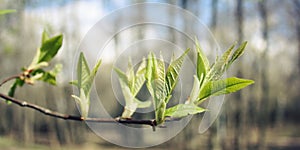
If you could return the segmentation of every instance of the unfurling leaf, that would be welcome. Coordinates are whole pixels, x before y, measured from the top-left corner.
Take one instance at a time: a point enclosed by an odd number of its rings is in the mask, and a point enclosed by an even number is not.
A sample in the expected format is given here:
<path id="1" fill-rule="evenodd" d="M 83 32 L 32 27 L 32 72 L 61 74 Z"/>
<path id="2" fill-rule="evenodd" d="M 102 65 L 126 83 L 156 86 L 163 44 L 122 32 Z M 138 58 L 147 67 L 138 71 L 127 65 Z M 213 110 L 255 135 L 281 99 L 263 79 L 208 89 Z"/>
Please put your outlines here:
<path id="1" fill-rule="evenodd" d="M 175 60 L 171 61 L 171 62 L 167 70 L 166 75 L 166 89 L 167 95 L 170 95 L 171 93 L 174 89 L 178 80 L 179 74 L 181 68 L 185 57 L 190 50 L 191 49 L 187 49 L 180 57 Z"/>
<path id="2" fill-rule="evenodd" d="M 195 45 L 196 43 L 197 56 L 197 76 L 200 83 L 200 87 L 204 81 L 203 80 L 205 79 L 206 75 L 209 71 L 210 69 L 209 62 L 200 45 L 198 42 L 197 38 L 196 41 Z"/>
<path id="3" fill-rule="evenodd" d="M 202 102 L 205 99 L 211 96 L 216 96 L 230 93 L 235 92 L 245 87 L 254 83 L 254 81 L 252 80 L 236 78 L 237 77 L 233 77 L 229 78 L 220 80 L 207 82 L 201 90 L 199 96 L 199 101 L 198 103 Z"/>
<path id="4" fill-rule="evenodd" d="M 193 103 L 198 100 L 198 96 L 200 92 L 200 82 L 198 78 L 194 75 L 194 81 L 192 90 L 189 98 L 187 102 L 185 103 L 190 104 L 188 103 Z"/>
<path id="5" fill-rule="evenodd" d="M 165 79 L 166 75 L 165 74 L 165 66 L 161 56 L 161 59 L 156 59 L 155 55 L 152 53 L 150 53 L 148 57 L 148 65 L 150 66 L 147 66 L 147 86 L 150 93 L 152 97 L 154 109 L 155 111 L 155 118 L 158 124 L 162 123 L 164 120 L 164 114 L 166 107 L 166 101 L 167 97 L 166 90 L 166 84 Z"/>
<path id="6" fill-rule="evenodd" d="M 222 76 L 226 69 L 226 66 L 228 63 L 229 58 L 232 51 L 235 46 L 235 44 L 233 45 L 227 50 L 226 50 L 220 58 L 218 58 L 211 68 L 207 75 L 205 80 L 208 81 L 217 80 Z"/>
<path id="7" fill-rule="evenodd" d="M 151 103 L 150 101 L 146 101 L 144 102 L 137 99 L 135 97 L 142 87 L 145 81 L 146 63 L 144 58 L 141 64 L 136 72 L 137 73 L 134 73 L 134 69 L 132 65 L 131 60 L 129 60 L 127 72 L 126 74 L 119 69 L 118 68 L 114 68 L 114 69 L 118 75 L 123 95 L 125 100 L 125 104 L 123 113 L 122 114 L 122 118 L 131 118 L 131 117 L 138 107 L 139 108 L 143 108 L 148 107 L 152 104 Z"/>
<path id="8" fill-rule="evenodd" d="M 88 95 L 90 88 L 89 84 L 90 70 L 87 62 L 85 58 L 83 53 L 81 51 L 79 58 L 77 66 L 77 73 L 78 83 L 78 87 L 79 89 L 83 89 L 83 92 L 86 94 L 84 95 Z"/>
<path id="9" fill-rule="evenodd" d="M 227 66 L 226 67 L 227 70 L 235 60 L 241 56 L 244 52 L 244 50 L 247 44 L 246 40 L 245 42 L 244 42 L 235 50 L 230 59 L 228 62 Z"/>
<path id="10" fill-rule="evenodd" d="M 148 56 L 148 60 L 146 74 L 147 83 L 147 87 L 152 97 L 155 113 L 155 119 L 157 123 L 157 124 L 161 124 L 164 122 L 165 118 L 165 113 L 167 104 L 170 99 L 171 99 L 172 95 L 171 95 L 178 81 L 179 72 L 180 72 L 184 59 L 189 50 L 188 48 L 180 57 L 176 59 L 172 58 L 171 62 L 166 72 L 165 69 L 165 65 L 162 56 L 158 60 L 152 52 Z"/>
<path id="11" fill-rule="evenodd" d="M 235 46 L 235 44 L 234 44 L 227 50 L 226 50 L 220 58 L 216 60 L 215 64 L 212 66 L 205 79 L 205 80 L 209 81 L 216 80 L 220 79 L 223 74 L 230 66 L 234 61 L 242 55 L 247 44 L 247 42 L 243 42 L 237 49 L 233 50 Z"/>
<path id="12" fill-rule="evenodd" d="M 165 115 L 166 116 L 172 117 L 173 118 L 180 118 L 190 115 L 201 113 L 205 111 L 206 111 L 206 109 L 199 107 L 192 103 L 190 104 L 179 104 L 173 107 L 167 109 Z"/>
<path id="13" fill-rule="evenodd" d="M 49 38 L 49 35 L 46 31 L 45 29 L 42 34 L 42 39 L 41 44 L 45 43 Z"/>
<path id="14" fill-rule="evenodd" d="M 83 53 L 81 52 L 78 60 L 77 69 L 77 80 L 69 82 L 72 84 L 78 87 L 79 93 L 79 97 L 72 95 L 72 98 L 73 96 L 78 104 L 79 104 L 81 112 L 82 112 L 82 116 L 86 118 L 88 116 L 90 101 L 90 93 L 94 79 L 99 68 L 101 64 L 101 60 L 97 61 L 96 65 L 93 68 L 91 72 L 88 65 Z"/>
<path id="15" fill-rule="evenodd" d="M 82 93 L 79 97 L 75 95 L 71 95 L 79 105 L 81 113 L 81 115 L 85 118 L 89 117 L 88 116 L 89 109 L 90 103 L 90 99 L 89 99 L 90 97 L 84 94 L 84 93 L 83 89 L 80 89 L 80 93 Z"/>

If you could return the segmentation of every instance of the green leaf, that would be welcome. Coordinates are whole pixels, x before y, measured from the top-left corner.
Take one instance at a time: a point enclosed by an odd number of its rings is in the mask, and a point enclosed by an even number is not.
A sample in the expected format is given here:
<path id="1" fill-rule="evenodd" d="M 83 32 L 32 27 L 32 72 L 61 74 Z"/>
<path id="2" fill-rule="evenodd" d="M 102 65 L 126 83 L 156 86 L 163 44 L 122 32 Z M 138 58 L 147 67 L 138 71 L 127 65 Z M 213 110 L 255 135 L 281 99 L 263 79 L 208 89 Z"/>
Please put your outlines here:
<path id="1" fill-rule="evenodd" d="M 83 117 L 88 117 L 89 108 L 90 104 L 90 93 L 92 85 L 93 82 L 99 67 L 100 67 L 101 63 L 101 60 L 98 60 L 96 64 L 93 68 L 91 72 L 90 71 L 88 64 L 85 58 L 83 53 L 81 51 L 79 58 L 77 66 L 77 77 L 78 79 L 74 81 L 71 81 L 70 83 L 77 86 L 79 90 L 79 97 L 72 95 L 72 98 L 73 96 L 78 104 L 79 102 L 80 109 Z"/>
<path id="2" fill-rule="evenodd" d="M 146 79 L 145 77 L 146 69 L 146 61 L 144 58 L 140 65 L 137 71 L 136 70 L 135 81 L 133 88 L 132 86 L 131 89 L 133 96 L 136 96 L 138 92 L 139 92 L 143 85 Z"/>
<path id="3" fill-rule="evenodd" d="M 153 66 L 154 72 L 154 79 L 152 84 L 153 84 L 155 97 L 157 102 L 156 104 L 159 104 L 162 99 L 163 101 L 166 97 L 165 80 L 165 66 L 164 61 L 161 55 L 161 58 L 154 61 L 154 68 Z"/>
<path id="4" fill-rule="evenodd" d="M 29 69 L 27 70 L 38 69 L 37 66 L 39 59 L 40 55 L 40 51 L 39 47 L 36 51 L 36 53 L 31 63 L 28 68 Z M 42 62 L 40 63 L 45 63 L 43 62 Z"/>
<path id="5" fill-rule="evenodd" d="M 30 71 L 38 69 L 45 67 L 46 67 L 50 64 L 48 62 L 44 62 L 36 63 L 32 62 L 30 66 L 29 65 L 28 69 L 25 70 L 32 70 Z"/>
<path id="6" fill-rule="evenodd" d="M 119 78 L 119 81 L 121 79 L 128 87 L 129 85 L 128 84 L 128 80 L 126 74 L 119 69 L 118 68 L 114 68 L 114 69 L 117 74 Z"/>
<path id="7" fill-rule="evenodd" d="M 61 71 L 62 67 L 62 65 L 60 64 L 56 64 L 54 68 L 50 71 L 47 71 L 49 72 L 42 70 L 44 69 L 37 69 L 32 72 L 32 76 L 31 78 L 34 83 L 34 80 L 40 80 L 48 83 L 54 85 L 56 85 L 56 78 L 57 74 Z M 36 76 L 40 74 L 41 74 L 43 75 L 40 76 Z"/>
<path id="8" fill-rule="evenodd" d="M 87 95 L 88 95 L 90 88 L 88 85 L 89 85 L 90 71 L 88 64 L 85 58 L 83 53 L 81 51 L 79 58 L 77 68 L 78 87 L 78 89 L 81 89 L 82 88 L 86 96 Z"/>
<path id="9" fill-rule="evenodd" d="M 163 123 L 165 119 L 165 113 L 167 104 L 166 103 L 163 99 L 161 102 L 160 100 L 160 104 L 158 104 L 157 108 L 155 110 L 155 119 L 158 125 Z"/>
<path id="10" fill-rule="evenodd" d="M 134 113 L 136 109 L 138 104 L 134 102 L 134 97 L 131 93 L 129 86 L 124 83 L 122 79 L 119 78 L 120 83 L 122 91 L 125 101 L 125 105 L 124 110 L 122 114 L 122 117 L 125 118 L 130 118 L 133 113 Z"/>
<path id="11" fill-rule="evenodd" d="M 6 9 L 4 10 L 0 10 L 0 15 L 2 15 L 16 12 L 16 10 L 14 9 Z"/>
<path id="12" fill-rule="evenodd" d="M 63 37 L 63 35 L 60 35 L 53 37 L 42 42 L 42 45 L 40 49 L 40 53 L 38 61 L 38 63 L 43 61 L 48 62 L 55 56 L 62 45 Z M 43 35 L 43 41 L 45 37 Z"/>
<path id="13" fill-rule="evenodd" d="M 153 53 L 149 53 L 147 63 L 146 72 L 146 76 L 145 74 L 146 80 L 147 80 L 146 85 L 152 97 L 154 97 L 154 91 L 152 87 L 153 75 L 153 61 L 152 56 L 153 58 Z"/>
<path id="14" fill-rule="evenodd" d="M 130 118 L 137 108 L 143 108 L 148 107 L 152 104 L 150 103 L 152 102 L 148 101 L 143 102 L 135 98 L 135 97 L 140 90 L 143 85 L 145 81 L 146 63 L 145 59 L 144 58 L 138 69 L 134 74 L 134 69 L 132 65 L 130 59 L 129 62 L 127 72 L 126 74 L 119 69 L 118 68 L 114 68 L 119 77 L 119 81 L 121 86 L 122 91 L 125 101 L 125 105 L 124 110 L 122 114 L 122 118 Z"/>
<path id="15" fill-rule="evenodd" d="M 179 73 L 184 60 L 184 58 L 187 54 L 189 50 L 188 48 L 180 57 L 175 60 L 172 56 L 171 62 L 166 72 L 165 70 L 165 66 L 162 55 L 158 60 L 152 52 L 148 56 L 148 61 L 147 65 L 146 70 L 147 87 L 152 97 L 155 111 L 155 118 L 158 124 L 160 124 L 164 122 L 165 116 L 166 106 L 168 102 L 172 96 L 171 94 L 175 87 L 178 80 Z"/>
<path id="16" fill-rule="evenodd" d="M 227 67 L 226 65 L 226 69 L 230 67 L 232 63 L 244 53 L 244 50 L 247 44 L 247 41 L 244 42 L 236 49 L 228 62 Z"/>
<path id="17" fill-rule="evenodd" d="M 198 100 L 198 98 L 200 90 L 200 82 L 198 78 L 198 76 L 197 78 L 194 74 L 194 81 L 192 90 L 189 98 L 187 102 L 185 103 L 193 103 Z"/>
<path id="18" fill-rule="evenodd" d="M 44 44 L 49 38 L 49 34 L 44 30 L 42 34 L 42 44 Z"/>
<path id="19" fill-rule="evenodd" d="M 131 91 L 133 86 L 134 86 L 135 82 L 135 78 L 134 69 L 132 65 L 131 59 L 129 59 L 128 66 L 126 74 L 128 81 L 128 83 L 129 85 Z"/>
<path id="20" fill-rule="evenodd" d="M 161 59 L 156 59 L 155 55 L 151 52 L 148 56 L 147 70 L 146 71 L 147 87 L 151 95 L 153 100 L 153 104 L 155 112 L 155 118 L 158 124 L 160 124 L 164 122 L 164 115 L 166 107 L 166 99 L 170 99 L 171 95 L 167 96 L 166 91 L 165 83 L 166 85 L 165 76 L 166 78 L 165 71 L 165 65 L 162 57 L 161 55 Z"/>
<path id="21" fill-rule="evenodd" d="M 207 82 L 201 90 L 199 96 L 199 104 L 203 100 L 211 96 L 216 96 L 224 94 L 226 94 L 238 91 L 239 90 L 246 87 L 247 86 L 253 84 L 254 82 L 253 80 L 243 79 L 234 77 L 230 77 L 232 78 L 229 78 L 221 80 Z"/>
<path id="22" fill-rule="evenodd" d="M 85 84 L 87 84 L 86 87 L 89 88 L 89 92 L 92 86 L 92 84 L 97 73 L 102 61 L 100 60 L 102 59 L 98 60 L 96 64 L 93 68 L 90 74 L 88 82 Z"/>
<path id="23" fill-rule="evenodd" d="M 197 38 L 195 41 L 196 41 L 197 57 L 197 75 L 198 79 L 200 82 L 200 86 L 202 85 L 203 81 L 204 80 L 207 73 L 208 71 L 209 73 L 209 62 L 205 54 L 204 54 L 202 49 L 198 42 Z"/>
<path id="24" fill-rule="evenodd" d="M 147 86 L 150 93 L 153 98 L 153 101 L 155 109 L 157 109 L 157 108 L 160 103 L 160 101 L 164 100 L 166 96 L 165 87 L 165 71 L 164 64 L 163 60 L 158 60 L 153 53 L 150 53 L 148 59 L 147 71 L 146 75 L 147 81 Z"/>
<path id="25" fill-rule="evenodd" d="M 167 95 L 170 95 L 174 89 L 178 81 L 179 73 L 181 69 L 185 56 L 186 56 L 190 49 L 187 49 L 180 57 L 175 60 L 171 61 L 171 62 L 167 70 L 166 75 L 166 89 Z"/>
<path id="26" fill-rule="evenodd" d="M 235 46 L 235 44 L 233 44 L 229 49 L 225 51 L 221 57 L 222 58 L 217 59 L 215 63 L 211 68 L 207 75 L 205 80 L 207 81 L 216 80 L 217 80 L 222 76 L 226 69 L 227 63 L 228 65 L 228 60 L 232 51 Z"/>
<path id="27" fill-rule="evenodd" d="M 8 95 L 11 97 L 14 97 L 15 91 L 17 87 L 18 86 L 22 87 L 24 84 L 25 83 L 24 80 L 19 79 L 21 78 L 17 78 L 10 88 L 9 93 L 8 91 Z"/>
<path id="28" fill-rule="evenodd" d="M 201 113 L 205 111 L 206 111 L 206 109 L 199 107 L 194 104 L 190 103 L 192 104 L 179 104 L 173 107 L 167 109 L 165 115 L 166 116 L 168 116 L 174 118 L 180 118 L 190 115 Z"/>

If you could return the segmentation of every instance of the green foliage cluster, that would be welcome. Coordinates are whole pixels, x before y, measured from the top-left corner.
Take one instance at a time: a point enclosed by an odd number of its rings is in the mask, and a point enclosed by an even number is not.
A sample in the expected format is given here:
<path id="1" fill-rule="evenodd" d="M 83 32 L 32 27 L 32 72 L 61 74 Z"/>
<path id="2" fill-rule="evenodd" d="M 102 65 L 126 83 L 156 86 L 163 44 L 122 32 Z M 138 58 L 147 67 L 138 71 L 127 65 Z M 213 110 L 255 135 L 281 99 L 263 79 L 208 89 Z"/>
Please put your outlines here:
<path id="1" fill-rule="evenodd" d="M 136 71 L 132 65 L 131 60 L 129 60 L 128 69 L 124 72 L 117 68 L 114 69 L 118 76 L 120 84 L 125 101 L 125 106 L 121 117 L 127 119 L 131 118 L 137 108 L 144 108 L 153 106 L 155 113 L 155 120 L 157 125 L 164 123 L 166 117 L 177 118 L 185 117 L 188 115 L 201 113 L 207 110 L 199 106 L 199 105 L 212 96 L 217 96 L 234 92 L 254 83 L 255 81 L 233 77 L 223 79 L 221 78 L 225 71 L 232 65 L 234 61 L 242 55 L 248 42 L 243 43 L 238 47 L 234 44 L 219 57 L 215 61 L 211 66 L 208 60 L 196 39 L 195 42 L 197 57 L 197 68 L 192 89 L 189 97 L 184 104 L 178 104 L 172 107 L 168 108 L 167 107 L 178 80 L 180 71 L 185 58 L 190 50 L 189 48 L 180 56 L 177 58 L 173 55 L 169 66 L 165 69 L 165 63 L 161 54 L 158 59 L 153 52 L 150 52 L 147 59 L 143 59 Z M 56 86 L 56 76 L 62 68 L 62 64 L 56 64 L 51 70 L 45 70 L 45 67 L 49 66 L 50 61 L 55 57 L 62 45 L 63 35 L 59 35 L 50 37 L 48 33 L 44 31 L 42 35 L 42 40 L 41 45 L 37 50 L 31 64 L 27 67 L 22 68 L 22 73 L 16 77 L 14 82 L 11 87 L 8 96 L 13 97 L 17 87 L 26 84 L 34 84 L 37 79 Z M 79 105 L 83 119 L 88 117 L 90 103 L 90 93 L 94 79 L 101 64 L 99 59 L 91 71 L 82 51 L 78 60 L 77 69 L 77 80 L 69 82 L 78 88 L 79 96 L 71 95 Z M 137 95 L 145 83 L 148 90 L 151 95 L 152 101 L 143 101 L 136 98 Z M 0 10 L 0 15 L 15 12 L 15 10 Z"/>
<path id="2" fill-rule="evenodd" d="M 45 70 L 44 68 L 48 66 L 49 66 L 50 61 L 54 58 L 60 48 L 61 48 L 63 39 L 63 35 L 61 34 L 56 36 L 50 37 L 46 31 L 44 31 L 42 36 L 42 40 L 40 48 L 38 48 L 34 57 L 31 63 L 28 67 L 24 67 L 23 66 L 21 75 L 19 75 L 19 77 L 15 79 L 15 81 L 11 87 L 9 92 L 9 96 L 13 97 L 16 89 L 18 86 L 22 87 L 25 83 L 28 84 L 34 84 L 36 80 L 44 81 L 45 82 L 54 85 L 56 85 L 56 76 L 60 71 L 62 69 L 62 65 L 61 64 L 57 64 L 50 70 Z"/>
<path id="3" fill-rule="evenodd" d="M 131 63 L 130 63 L 126 74 L 116 68 L 115 69 L 119 76 L 120 83 L 125 99 L 125 108 L 122 117 L 126 118 L 130 118 L 137 108 L 149 107 L 149 101 L 143 102 L 135 98 L 136 95 L 145 81 L 152 98 L 152 102 L 155 112 L 155 119 L 157 124 L 162 124 L 165 120 L 166 117 L 181 118 L 188 115 L 201 113 L 207 110 L 198 106 L 212 96 L 217 96 L 230 93 L 235 92 L 255 82 L 251 80 L 233 77 L 224 79 L 220 79 L 224 73 L 231 65 L 234 61 L 242 55 L 246 46 L 247 42 L 242 43 L 239 47 L 235 49 L 235 44 L 225 51 L 221 57 L 217 58 L 213 65 L 210 66 L 207 58 L 204 54 L 199 44 L 196 39 L 197 61 L 197 73 L 194 77 L 193 87 L 191 91 L 189 99 L 183 104 L 178 104 L 167 109 L 167 105 L 172 96 L 172 93 L 178 81 L 180 71 L 185 58 L 190 49 L 187 49 L 182 55 L 177 58 L 173 56 L 169 66 L 165 69 L 165 63 L 162 56 L 158 59 L 152 52 L 148 56 L 147 61 L 143 60 L 138 69 L 135 75 Z"/>

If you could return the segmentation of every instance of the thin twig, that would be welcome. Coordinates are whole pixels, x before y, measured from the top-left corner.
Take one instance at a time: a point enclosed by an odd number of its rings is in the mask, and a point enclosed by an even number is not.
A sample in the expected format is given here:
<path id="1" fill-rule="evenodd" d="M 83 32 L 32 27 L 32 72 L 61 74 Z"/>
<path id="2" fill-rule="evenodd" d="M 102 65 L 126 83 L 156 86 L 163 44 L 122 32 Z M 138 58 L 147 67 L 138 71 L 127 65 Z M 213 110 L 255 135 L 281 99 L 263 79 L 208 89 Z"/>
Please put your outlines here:
<path id="1" fill-rule="evenodd" d="M 152 127 L 155 132 L 155 126 L 157 126 L 157 124 L 155 120 L 154 119 L 148 120 L 137 120 L 131 119 L 113 118 L 108 119 L 104 118 L 84 118 L 80 116 L 76 116 L 72 115 L 64 114 L 50 110 L 41 106 L 24 101 L 8 96 L 4 94 L 0 93 L 0 97 L 6 100 L 18 105 L 22 107 L 27 107 L 33 109 L 42 113 L 49 116 L 57 118 L 66 120 L 83 121 L 91 122 L 108 123 L 115 123 L 130 124 L 134 124 L 147 125 L 152 126 Z"/>
<path id="2" fill-rule="evenodd" d="M 3 82 L 0 83 L 0 87 L 4 84 L 9 81 L 20 77 L 21 76 L 19 73 L 18 75 L 14 75 L 7 78 L 1 81 Z"/>

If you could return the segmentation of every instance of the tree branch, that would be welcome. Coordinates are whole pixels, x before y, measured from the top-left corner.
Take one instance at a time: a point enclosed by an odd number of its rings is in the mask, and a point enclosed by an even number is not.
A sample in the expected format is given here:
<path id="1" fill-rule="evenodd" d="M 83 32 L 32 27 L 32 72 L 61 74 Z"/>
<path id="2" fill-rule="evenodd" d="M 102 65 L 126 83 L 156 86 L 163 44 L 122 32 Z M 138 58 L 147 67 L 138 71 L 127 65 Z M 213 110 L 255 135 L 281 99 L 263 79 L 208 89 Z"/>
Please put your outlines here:
<path id="1" fill-rule="evenodd" d="M 0 83 L 0 87 L 4 84 L 9 81 L 20 77 L 21 76 L 23 75 L 19 74 L 18 75 L 14 75 L 7 78 L 1 81 L 3 82 Z"/>
<path id="2" fill-rule="evenodd" d="M 152 127 L 153 129 L 153 131 L 155 131 L 155 127 L 157 124 L 155 120 L 154 119 L 146 120 L 137 120 L 131 119 L 113 118 L 84 118 L 80 116 L 76 116 L 72 115 L 64 114 L 50 110 L 48 109 L 35 104 L 30 103 L 8 96 L 4 94 L 0 93 L 0 96 L 1 98 L 11 102 L 14 104 L 16 104 L 22 107 L 27 107 L 33 109 L 42 113 L 49 116 L 61 119 L 67 120 L 82 121 L 90 122 L 109 123 L 114 123 L 131 124 L 148 125 Z"/>

